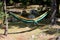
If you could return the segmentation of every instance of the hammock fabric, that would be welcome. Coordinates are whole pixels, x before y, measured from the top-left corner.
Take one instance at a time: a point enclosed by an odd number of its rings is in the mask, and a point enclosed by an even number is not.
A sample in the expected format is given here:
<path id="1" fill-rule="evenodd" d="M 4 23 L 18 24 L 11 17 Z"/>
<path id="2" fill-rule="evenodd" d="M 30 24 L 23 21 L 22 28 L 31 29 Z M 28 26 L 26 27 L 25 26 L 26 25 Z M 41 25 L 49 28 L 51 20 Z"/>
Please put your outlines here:
<path id="1" fill-rule="evenodd" d="M 44 13 L 38 17 L 33 19 L 26 18 L 19 15 L 15 14 L 11 12 L 9 14 L 16 18 L 17 19 L 23 22 L 28 23 L 32 23 L 33 22 L 37 24 L 38 22 L 38 21 L 42 20 L 46 15 L 47 17 L 48 11 Z"/>

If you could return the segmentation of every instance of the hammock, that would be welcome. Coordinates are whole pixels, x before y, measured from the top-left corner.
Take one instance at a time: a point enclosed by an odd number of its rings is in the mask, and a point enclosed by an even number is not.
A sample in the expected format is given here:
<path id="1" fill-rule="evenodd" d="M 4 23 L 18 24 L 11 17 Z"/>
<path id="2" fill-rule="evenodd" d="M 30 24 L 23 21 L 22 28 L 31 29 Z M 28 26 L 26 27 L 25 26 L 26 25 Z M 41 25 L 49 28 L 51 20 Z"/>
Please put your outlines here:
<path id="1" fill-rule="evenodd" d="M 48 11 L 44 13 L 38 17 L 33 19 L 26 18 L 19 15 L 15 14 L 11 12 L 9 14 L 13 16 L 15 18 L 21 21 L 26 23 L 30 23 L 35 22 L 33 23 L 38 23 L 38 21 L 42 20 L 46 15 L 47 17 Z"/>

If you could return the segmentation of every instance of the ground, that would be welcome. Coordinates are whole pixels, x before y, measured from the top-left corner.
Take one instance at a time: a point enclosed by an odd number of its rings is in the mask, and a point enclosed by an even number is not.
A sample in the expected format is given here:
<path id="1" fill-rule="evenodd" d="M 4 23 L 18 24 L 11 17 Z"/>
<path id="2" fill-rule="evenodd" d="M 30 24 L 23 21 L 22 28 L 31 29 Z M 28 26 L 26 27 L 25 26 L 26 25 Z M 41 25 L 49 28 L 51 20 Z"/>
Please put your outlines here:
<path id="1" fill-rule="evenodd" d="M 57 35 L 53 34 L 51 35 L 43 32 L 47 30 L 49 30 L 45 28 L 49 25 L 45 26 L 47 25 L 40 27 L 39 27 L 33 30 L 32 30 L 31 29 L 33 28 L 25 27 L 23 28 L 19 27 L 21 28 L 13 26 L 11 27 L 13 28 L 9 28 L 8 31 L 9 34 L 6 36 L 5 36 L 1 34 L 5 31 L 2 29 L 0 29 L 0 40 L 50 40 L 54 39 Z M 56 28 L 56 26 L 58 26 L 59 29 L 60 26 L 57 25 L 56 25 L 53 27 Z M 30 30 L 31 30 L 30 32 L 29 30 Z"/>

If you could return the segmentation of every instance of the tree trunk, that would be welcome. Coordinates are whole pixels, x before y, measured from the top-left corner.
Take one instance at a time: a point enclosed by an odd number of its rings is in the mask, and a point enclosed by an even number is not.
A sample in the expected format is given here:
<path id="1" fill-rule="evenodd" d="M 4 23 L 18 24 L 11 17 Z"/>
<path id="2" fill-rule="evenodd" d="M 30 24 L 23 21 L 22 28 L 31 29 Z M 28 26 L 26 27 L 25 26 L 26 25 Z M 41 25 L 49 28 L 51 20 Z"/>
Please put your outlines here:
<path id="1" fill-rule="evenodd" d="M 4 21 L 5 25 L 3 26 L 7 27 L 5 29 L 4 35 L 5 35 L 9 34 L 7 33 L 8 29 L 8 23 L 7 16 L 6 5 L 6 0 L 3 0 L 3 5 L 4 5 L 3 9 L 5 14 L 5 23 Z"/>
<path id="2" fill-rule="evenodd" d="M 55 1 L 57 2 L 57 15 L 55 16 L 60 17 L 59 10 L 59 0 Z"/>
<path id="3" fill-rule="evenodd" d="M 51 3 L 52 14 L 51 19 L 51 23 L 53 26 L 56 22 L 56 18 L 57 10 L 57 2 L 56 1 L 58 0 L 51 0 L 52 5 Z"/>

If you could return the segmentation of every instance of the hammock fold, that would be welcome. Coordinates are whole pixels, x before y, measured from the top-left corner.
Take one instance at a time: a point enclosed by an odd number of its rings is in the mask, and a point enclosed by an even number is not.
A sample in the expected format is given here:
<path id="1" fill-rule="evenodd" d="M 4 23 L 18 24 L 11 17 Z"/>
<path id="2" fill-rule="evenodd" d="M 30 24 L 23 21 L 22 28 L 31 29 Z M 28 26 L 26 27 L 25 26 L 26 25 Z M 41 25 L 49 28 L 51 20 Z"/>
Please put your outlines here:
<path id="1" fill-rule="evenodd" d="M 9 14 L 13 16 L 15 18 L 21 21 L 26 23 L 30 23 L 35 22 L 33 23 L 38 23 L 38 21 L 42 20 L 46 15 L 47 17 L 48 12 L 48 11 L 44 13 L 38 17 L 37 17 L 33 19 L 26 18 L 19 15 L 15 14 L 11 12 Z"/>

